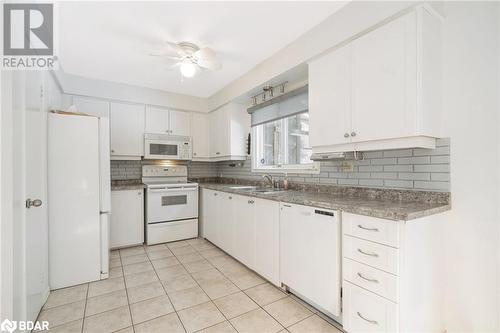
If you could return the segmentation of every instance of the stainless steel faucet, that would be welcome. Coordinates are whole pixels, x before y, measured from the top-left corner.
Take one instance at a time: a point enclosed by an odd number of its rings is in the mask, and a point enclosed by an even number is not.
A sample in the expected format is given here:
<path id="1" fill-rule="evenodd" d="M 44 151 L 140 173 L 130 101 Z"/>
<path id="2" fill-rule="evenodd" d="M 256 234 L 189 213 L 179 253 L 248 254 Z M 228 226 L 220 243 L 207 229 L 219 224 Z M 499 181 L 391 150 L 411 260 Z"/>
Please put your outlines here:
<path id="1" fill-rule="evenodd" d="M 272 176 L 268 174 L 266 174 L 262 176 L 265 180 L 267 180 L 272 188 L 274 188 L 274 182 Z"/>

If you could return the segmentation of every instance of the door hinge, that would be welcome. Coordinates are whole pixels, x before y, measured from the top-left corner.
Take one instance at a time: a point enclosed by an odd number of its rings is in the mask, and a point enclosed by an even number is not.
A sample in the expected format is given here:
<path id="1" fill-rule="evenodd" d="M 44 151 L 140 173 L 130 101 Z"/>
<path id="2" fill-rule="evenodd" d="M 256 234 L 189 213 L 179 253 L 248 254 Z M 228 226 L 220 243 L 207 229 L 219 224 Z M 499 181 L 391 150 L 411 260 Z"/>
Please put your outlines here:
<path id="1" fill-rule="evenodd" d="M 44 90 L 43 86 L 44 85 L 40 86 L 40 97 L 43 98 L 44 96 Z"/>

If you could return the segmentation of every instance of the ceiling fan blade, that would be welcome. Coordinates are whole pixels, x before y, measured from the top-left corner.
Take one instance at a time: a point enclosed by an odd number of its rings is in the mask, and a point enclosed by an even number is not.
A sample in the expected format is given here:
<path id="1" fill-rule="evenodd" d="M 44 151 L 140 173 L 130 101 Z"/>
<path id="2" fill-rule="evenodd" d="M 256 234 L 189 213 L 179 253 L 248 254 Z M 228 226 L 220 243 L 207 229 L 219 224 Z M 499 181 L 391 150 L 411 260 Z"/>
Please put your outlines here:
<path id="1" fill-rule="evenodd" d="M 200 67 L 205 68 L 211 70 L 218 70 L 222 68 L 222 66 L 220 62 L 216 59 L 209 59 L 211 60 L 205 59 L 199 59 L 198 58 L 197 63 Z"/>
<path id="2" fill-rule="evenodd" d="M 199 50 L 195 52 L 194 57 L 197 63 L 200 67 L 206 68 L 212 70 L 218 70 L 222 67 L 220 63 L 217 59 L 216 54 L 213 50 L 207 47 Z"/>
<path id="3" fill-rule="evenodd" d="M 186 55 L 186 53 L 184 49 L 179 45 L 176 43 L 167 41 L 165 42 L 168 48 L 175 52 L 181 57 Z"/>
<path id="4" fill-rule="evenodd" d="M 163 52 L 159 52 L 161 53 L 151 53 L 149 54 L 150 56 L 161 57 L 168 59 L 177 61 L 181 61 L 183 58 L 183 57 L 171 55 L 169 53 Z"/>

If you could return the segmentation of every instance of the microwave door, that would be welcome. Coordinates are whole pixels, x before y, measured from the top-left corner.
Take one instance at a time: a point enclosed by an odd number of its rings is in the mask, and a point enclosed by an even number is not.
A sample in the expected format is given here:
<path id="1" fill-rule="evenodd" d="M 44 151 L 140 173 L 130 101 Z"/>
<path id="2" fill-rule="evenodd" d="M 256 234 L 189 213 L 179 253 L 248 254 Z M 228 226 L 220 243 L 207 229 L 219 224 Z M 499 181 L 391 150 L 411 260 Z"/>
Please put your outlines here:
<path id="1" fill-rule="evenodd" d="M 149 157 L 153 158 L 164 159 L 177 159 L 179 156 L 179 148 L 178 144 L 174 143 L 153 142 L 149 142 L 148 147 Z"/>

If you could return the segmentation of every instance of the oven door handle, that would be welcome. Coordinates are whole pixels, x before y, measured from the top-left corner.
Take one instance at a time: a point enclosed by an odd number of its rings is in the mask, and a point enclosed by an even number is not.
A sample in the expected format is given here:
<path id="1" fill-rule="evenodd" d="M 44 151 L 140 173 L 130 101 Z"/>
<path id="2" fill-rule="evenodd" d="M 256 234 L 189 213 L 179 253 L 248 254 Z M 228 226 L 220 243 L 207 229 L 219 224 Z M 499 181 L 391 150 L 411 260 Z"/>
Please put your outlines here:
<path id="1" fill-rule="evenodd" d="M 190 188 L 184 188 L 180 187 L 178 188 L 150 188 L 147 190 L 151 193 L 171 192 L 186 191 L 196 191 L 197 189 L 196 187 Z"/>

